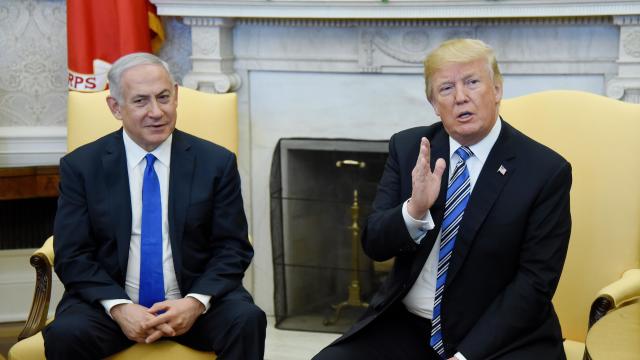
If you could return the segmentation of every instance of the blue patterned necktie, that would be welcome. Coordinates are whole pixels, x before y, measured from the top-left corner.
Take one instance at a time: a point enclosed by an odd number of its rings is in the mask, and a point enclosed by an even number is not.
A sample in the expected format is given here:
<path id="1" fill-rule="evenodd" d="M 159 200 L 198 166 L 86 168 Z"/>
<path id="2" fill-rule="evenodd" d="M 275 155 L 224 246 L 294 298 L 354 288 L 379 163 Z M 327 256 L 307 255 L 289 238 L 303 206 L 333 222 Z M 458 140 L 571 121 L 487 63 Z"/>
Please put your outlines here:
<path id="1" fill-rule="evenodd" d="M 142 194 L 141 238 L 140 243 L 140 273 L 139 304 L 148 307 L 165 299 L 163 272 L 162 245 L 162 214 L 161 197 L 159 181 L 156 173 L 154 169 L 155 156 L 149 153 L 145 156 L 146 160 L 146 167 L 144 172 Z"/>
<path id="2" fill-rule="evenodd" d="M 457 149 L 455 153 L 461 158 L 457 163 L 449 183 L 446 198 L 444 219 L 441 228 L 441 241 L 438 262 L 436 288 L 434 303 L 431 334 L 430 341 L 430 345 L 440 356 L 444 358 L 444 350 L 442 333 L 441 328 L 441 302 L 448 269 L 460 223 L 463 217 L 464 211 L 470 197 L 470 179 L 466 164 L 466 160 L 470 158 L 473 154 L 469 148 L 464 146 Z"/>

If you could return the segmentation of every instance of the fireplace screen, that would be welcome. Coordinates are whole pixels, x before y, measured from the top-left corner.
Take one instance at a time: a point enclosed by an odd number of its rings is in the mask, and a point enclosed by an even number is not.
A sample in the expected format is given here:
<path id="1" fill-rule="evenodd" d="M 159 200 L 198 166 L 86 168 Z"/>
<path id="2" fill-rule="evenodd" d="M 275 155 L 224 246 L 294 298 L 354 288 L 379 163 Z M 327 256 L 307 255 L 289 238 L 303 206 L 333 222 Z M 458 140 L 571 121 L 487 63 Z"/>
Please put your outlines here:
<path id="1" fill-rule="evenodd" d="M 364 311 L 370 298 L 388 272 L 386 264 L 375 263 L 366 257 L 361 250 L 360 234 L 374 198 L 378 181 L 382 174 L 387 155 L 387 141 L 376 141 L 320 139 L 281 139 L 275 151 L 270 176 L 271 206 L 271 230 L 273 249 L 276 328 L 331 332 L 345 332 Z"/>

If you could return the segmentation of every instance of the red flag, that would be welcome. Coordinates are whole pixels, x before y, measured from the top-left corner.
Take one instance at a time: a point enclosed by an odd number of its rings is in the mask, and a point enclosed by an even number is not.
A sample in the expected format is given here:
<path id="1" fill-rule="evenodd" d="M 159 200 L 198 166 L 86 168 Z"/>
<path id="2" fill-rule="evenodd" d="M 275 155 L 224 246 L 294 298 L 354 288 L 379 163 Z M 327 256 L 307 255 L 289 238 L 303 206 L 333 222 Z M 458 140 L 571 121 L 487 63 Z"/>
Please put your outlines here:
<path id="1" fill-rule="evenodd" d="M 100 91 L 105 89 L 107 85 L 106 75 L 112 63 L 120 57 L 129 53 L 157 51 L 164 40 L 164 32 L 155 11 L 155 7 L 146 0 L 67 0 L 67 16 L 69 89 L 83 91 Z"/>

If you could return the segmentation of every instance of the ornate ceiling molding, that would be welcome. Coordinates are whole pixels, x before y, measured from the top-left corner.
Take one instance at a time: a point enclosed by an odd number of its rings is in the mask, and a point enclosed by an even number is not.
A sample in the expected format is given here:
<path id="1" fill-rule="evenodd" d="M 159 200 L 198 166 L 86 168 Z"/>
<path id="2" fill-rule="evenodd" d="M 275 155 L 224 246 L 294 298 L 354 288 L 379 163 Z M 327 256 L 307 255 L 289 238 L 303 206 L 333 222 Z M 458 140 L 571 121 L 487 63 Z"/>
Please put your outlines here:
<path id="1" fill-rule="evenodd" d="M 640 15 L 631 15 L 627 16 L 615 16 L 614 19 L 614 24 L 622 26 L 627 25 L 640 25 Z"/>
<path id="2" fill-rule="evenodd" d="M 307 27 L 328 27 L 337 28 L 360 27 L 374 27 L 378 28 L 391 27 L 460 27 L 483 26 L 502 26 L 525 25 L 594 25 L 613 24 L 612 16 L 595 16 L 593 17 L 570 17 L 536 18 L 480 19 L 341 19 L 333 20 L 311 19 L 254 18 L 245 18 L 237 19 L 236 24 L 255 26 Z"/>
<path id="3" fill-rule="evenodd" d="M 157 7 L 159 15 L 218 17 L 245 18 L 291 18 L 324 19 L 427 19 L 450 18 L 502 18 L 525 17 L 581 17 L 609 15 L 633 15 L 640 14 L 640 3 L 635 0 L 567 0 L 560 1 L 552 0 L 504 0 L 500 1 L 482 0 L 453 1 L 433 0 L 395 0 L 386 3 L 379 0 L 327 0 L 323 1 L 311 0 L 151 0 Z"/>

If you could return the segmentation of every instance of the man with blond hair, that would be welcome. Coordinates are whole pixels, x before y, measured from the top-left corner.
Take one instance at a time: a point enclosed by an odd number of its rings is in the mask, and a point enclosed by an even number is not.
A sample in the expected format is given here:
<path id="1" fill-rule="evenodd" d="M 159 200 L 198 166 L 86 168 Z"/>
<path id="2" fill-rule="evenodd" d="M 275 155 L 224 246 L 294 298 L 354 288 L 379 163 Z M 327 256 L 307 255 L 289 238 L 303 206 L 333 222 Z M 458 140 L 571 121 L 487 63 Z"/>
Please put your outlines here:
<path id="1" fill-rule="evenodd" d="M 503 81 L 493 50 L 481 40 L 455 39 L 442 43 L 424 61 L 427 98 L 442 121 L 430 126 L 413 128 L 395 134 L 389 142 L 389 156 L 362 239 L 365 252 L 377 262 L 395 258 L 393 269 L 361 319 L 347 333 L 313 358 L 317 360 L 370 359 L 540 360 L 565 359 L 559 322 L 551 301 L 558 283 L 566 255 L 571 227 L 569 196 L 572 178 L 570 164 L 558 154 L 521 133 L 499 116 L 499 107 L 503 92 Z"/>

